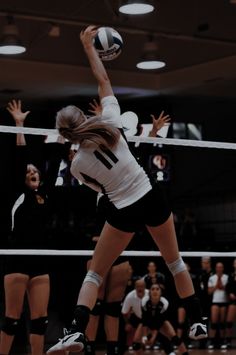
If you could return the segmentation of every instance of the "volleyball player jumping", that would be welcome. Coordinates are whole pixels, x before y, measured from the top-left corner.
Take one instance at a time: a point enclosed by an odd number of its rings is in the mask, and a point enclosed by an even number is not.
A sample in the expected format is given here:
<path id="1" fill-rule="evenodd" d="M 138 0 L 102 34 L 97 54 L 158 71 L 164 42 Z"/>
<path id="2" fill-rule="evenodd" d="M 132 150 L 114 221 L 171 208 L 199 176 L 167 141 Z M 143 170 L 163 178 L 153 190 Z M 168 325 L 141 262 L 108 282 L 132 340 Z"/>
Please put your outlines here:
<path id="1" fill-rule="evenodd" d="M 92 188 L 103 192 L 108 196 L 106 221 L 95 249 L 90 266 L 81 288 L 71 327 L 66 335 L 55 345 L 49 349 L 47 353 L 51 353 L 62 350 L 74 352 L 83 350 L 85 341 L 84 334 L 89 318 L 90 311 L 95 305 L 98 289 L 103 279 L 114 262 L 130 242 L 134 234 L 144 224 L 151 235 L 174 278 L 177 291 L 182 300 L 191 324 L 189 335 L 192 339 L 199 339 L 207 337 L 207 329 L 202 320 L 200 305 L 195 293 L 193 285 L 189 274 L 179 252 L 172 214 L 165 197 L 157 184 L 153 186 L 145 172 L 131 153 L 122 133 L 122 124 L 120 118 L 120 108 L 117 100 L 114 95 L 109 78 L 102 62 L 99 57 L 93 44 L 93 40 L 98 30 L 93 26 L 89 26 L 81 33 L 80 38 L 91 67 L 92 72 L 98 83 L 98 93 L 103 110 L 102 115 L 93 117 L 88 120 L 85 114 L 77 106 L 68 106 L 62 109 L 57 113 L 56 124 L 60 134 L 72 143 L 79 143 L 79 149 L 72 162 L 71 171 L 74 176 Z"/>

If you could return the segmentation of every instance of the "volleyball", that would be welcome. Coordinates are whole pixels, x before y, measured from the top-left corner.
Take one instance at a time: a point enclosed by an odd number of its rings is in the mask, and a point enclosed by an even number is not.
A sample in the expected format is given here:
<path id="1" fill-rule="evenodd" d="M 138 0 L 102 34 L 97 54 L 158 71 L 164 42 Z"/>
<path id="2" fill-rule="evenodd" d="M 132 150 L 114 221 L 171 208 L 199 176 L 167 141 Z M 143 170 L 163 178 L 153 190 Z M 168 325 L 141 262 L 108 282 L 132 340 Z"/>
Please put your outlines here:
<path id="1" fill-rule="evenodd" d="M 114 29 L 110 27 L 100 27 L 94 39 L 94 45 L 98 53 L 98 54 L 102 61 L 110 61 L 118 57 L 120 54 L 122 50 L 123 42 L 121 35 Z"/>

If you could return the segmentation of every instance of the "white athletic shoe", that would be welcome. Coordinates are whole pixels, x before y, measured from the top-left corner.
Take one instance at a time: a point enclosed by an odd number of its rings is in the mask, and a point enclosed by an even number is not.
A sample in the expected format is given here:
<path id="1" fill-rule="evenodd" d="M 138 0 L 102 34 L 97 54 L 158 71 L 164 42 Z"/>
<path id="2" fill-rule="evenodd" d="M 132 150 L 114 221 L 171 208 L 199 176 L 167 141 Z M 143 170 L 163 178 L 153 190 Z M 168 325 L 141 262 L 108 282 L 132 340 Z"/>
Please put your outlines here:
<path id="1" fill-rule="evenodd" d="M 189 338 L 194 340 L 198 340 L 203 339 L 208 337 L 207 330 L 207 326 L 205 324 L 201 323 L 194 323 L 190 328 L 189 334 Z"/>
<path id="2" fill-rule="evenodd" d="M 69 333 L 65 335 L 62 339 L 59 339 L 58 343 L 53 346 L 49 349 L 48 348 L 47 354 L 53 354 L 53 352 L 60 351 L 79 352 L 83 350 L 84 349 L 85 339 L 83 334 L 79 332 L 75 332 L 77 333 Z"/>

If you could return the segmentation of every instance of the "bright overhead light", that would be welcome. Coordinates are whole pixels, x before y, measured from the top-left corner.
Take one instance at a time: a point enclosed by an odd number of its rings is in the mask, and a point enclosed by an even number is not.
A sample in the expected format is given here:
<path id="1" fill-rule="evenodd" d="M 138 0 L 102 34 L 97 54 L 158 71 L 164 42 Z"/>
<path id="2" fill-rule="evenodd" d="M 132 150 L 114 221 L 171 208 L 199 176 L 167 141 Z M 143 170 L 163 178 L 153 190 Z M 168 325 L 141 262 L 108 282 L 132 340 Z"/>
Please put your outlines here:
<path id="1" fill-rule="evenodd" d="M 159 60 L 158 50 L 158 46 L 156 42 L 151 38 L 150 37 L 149 41 L 144 44 L 144 47 L 142 56 L 140 60 L 136 65 L 137 68 L 146 70 L 159 69 L 160 69 L 166 66 L 165 62 L 161 60 Z"/>
<path id="2" fill-rule="evenodd" d="M 18 44 L 19 45 L 13 45 L 9 44 L 3 45 L 0 44 L 0 54 L 7 55 L 11 55 L 24 53 L 26 50 L 27 49 L 23 46 Z"/>
<path id="3" fill-rule="evenodd" d="M 162 61 L 154 60 L 147 60 L 145 61 L 140 61 L 137 65 L 136 64 L 137 68 L 147 70 L 155 69 L 159 69 L 165 67 L 166 65 L 166 63 Z"/>
<path id="4" fill-rule="evenodd" d="M 13 23 L 13 19 L 12 17 L 8 17 L 8 24 L 4 26 L 1 40 L 0 41 L 0 54 L 7 55 L 11 55 L 23 53 L 26 51 L 26 47 L 23 46 L 19 37 L 19 32 L 17 26 Z"/>
<path id="5" fill-rule="evenodd" d="M 153 11 L 154 10 L 154 6 L 150 4 L 151 3 L 147 1 L 135 0 L 130 0 L 128 1 L 123 1 L 123 4 L 120 6 L 119 11 L 124 14 L 136 15 L 149 13 Z"/>

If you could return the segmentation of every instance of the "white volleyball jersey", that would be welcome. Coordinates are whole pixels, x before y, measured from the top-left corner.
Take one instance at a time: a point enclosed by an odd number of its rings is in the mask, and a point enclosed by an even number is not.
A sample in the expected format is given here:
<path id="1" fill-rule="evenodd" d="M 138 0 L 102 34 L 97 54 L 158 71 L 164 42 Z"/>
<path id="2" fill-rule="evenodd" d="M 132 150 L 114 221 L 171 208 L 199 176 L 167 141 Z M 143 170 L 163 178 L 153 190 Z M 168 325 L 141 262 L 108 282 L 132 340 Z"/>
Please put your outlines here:
<path id="1" fill-rule="evenodd" d="M 134 289 L 127 294 L 123 302 L 121 313 L 123 314 L 127 314 L 130 312 L 134 313 L 138 318 L 141 318 L 142 316 L 142 298 L 139 298 L 135 289 Z M 148 297 L 149 293 L 149 289 L 145 289 L 144 297 Z"/>
<path id="2" fill-rule="evenodd" d="M 212 302 L 215 303 L 227 303 L 228 301 L 228 297 L 227 293 L 225 289 L 219 289 L 217 288 L 213 293 L 212 298 Z M 208 281 L 208 287 L 215 287 L 217 283 L 218 277 L 215 273 L 214 275 L 210 276 L 209 280 Z M 228 282 L 228 276 L 227 274 L 223 274 L 221 277 L 221 281 L 223 286 L 225 287 Z"/>
<path id="3" fill-rule="evenodd" d="M 80 146 L 71 164 L 71 172 L 75 177 L 95 190 L 99 192 L 106 193 L 111 202 L 119 209 L 130 205 L 138 200 L 146 194 L 152 187 L 149 179 L 144 170 L 138 163 L 130 151 L 127 143 L 121 134 L 118 144 L 113 148 L 104 151 L 97 147 L 84 148 Z M 121 129 L 122 125 L 120 117 L 120 108 L 117 99 L 113 96 L 106 96 L 101 101 L 102 109 L 101 121 L 112 125 Z"/>

